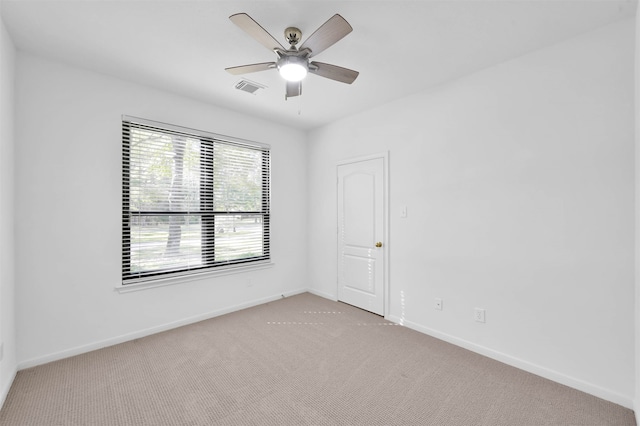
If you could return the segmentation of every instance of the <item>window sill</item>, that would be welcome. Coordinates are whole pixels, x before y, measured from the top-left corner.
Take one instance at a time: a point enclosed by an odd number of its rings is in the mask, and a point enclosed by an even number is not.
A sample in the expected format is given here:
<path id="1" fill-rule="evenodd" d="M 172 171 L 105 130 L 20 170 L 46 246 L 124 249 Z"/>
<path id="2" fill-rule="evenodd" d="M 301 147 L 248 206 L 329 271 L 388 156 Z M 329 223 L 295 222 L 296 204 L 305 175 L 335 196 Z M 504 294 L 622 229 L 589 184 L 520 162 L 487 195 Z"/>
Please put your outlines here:
<path id="1" fill-rule="evenodd" d="M 128 284 L 121 284 L 116 286 L 115 290 L 120 293 L 126 293 L 154 288 L 213 278 L 226 275 L 238 274 L 242 273 L 271 268 L 276 264 L 268 261 L 262 263 L 258 263 L 247 265 L 234 265 L 226 267 L 221 267 L 203 272 L 191 274 L 160 278 L 155 278 L 138 281 L 134 281 Z"/>

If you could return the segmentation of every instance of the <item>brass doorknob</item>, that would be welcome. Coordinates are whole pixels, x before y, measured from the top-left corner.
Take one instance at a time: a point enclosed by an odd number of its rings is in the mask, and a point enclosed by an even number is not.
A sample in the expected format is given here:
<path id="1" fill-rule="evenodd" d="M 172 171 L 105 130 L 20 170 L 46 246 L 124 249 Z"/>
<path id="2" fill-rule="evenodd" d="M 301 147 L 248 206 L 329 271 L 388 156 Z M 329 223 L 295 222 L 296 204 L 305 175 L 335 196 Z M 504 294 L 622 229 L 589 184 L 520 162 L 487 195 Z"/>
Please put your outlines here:
<path id="1" fill-rule="evenodd" d="M 382 242 L 378 242 L 374 245 L 378 248 L 382 247 Z"/>

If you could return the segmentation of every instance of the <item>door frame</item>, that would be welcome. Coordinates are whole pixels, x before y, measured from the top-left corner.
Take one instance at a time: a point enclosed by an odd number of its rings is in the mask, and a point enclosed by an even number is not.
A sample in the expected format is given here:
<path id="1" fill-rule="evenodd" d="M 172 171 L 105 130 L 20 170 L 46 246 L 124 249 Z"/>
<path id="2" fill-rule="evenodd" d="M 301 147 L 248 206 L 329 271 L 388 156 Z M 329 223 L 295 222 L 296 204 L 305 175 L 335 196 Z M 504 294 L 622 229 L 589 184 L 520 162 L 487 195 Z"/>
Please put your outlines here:
<path id="1" fill-rule="evenodd" d="M 336 176 L 336 210 L 335 214 L 336 226 L 336 237 L 340 230 L 340 225 L 338 220 L 339 214 L 338 208 L 339 204 L 338 195 L 338 189 L 339 179 L 338 170 L 339 166 L 361 162 L 376 159 L 383 159 L 383 219 L 383 246 L 384 250 L 383 255 L 383 295 L 384 299 L 383 304 L 383 316 L 386 320 L 390 315 L 390 254 L 389 208 L 389 150 L 364 156 L 353 157 L 337 161 L 335 172 Z M 336 238 L 336 261 L 340 262 L 339 242 Z M 338 270 L 336 267 L 336 299 L 339 292 L 339 281 Z"/>

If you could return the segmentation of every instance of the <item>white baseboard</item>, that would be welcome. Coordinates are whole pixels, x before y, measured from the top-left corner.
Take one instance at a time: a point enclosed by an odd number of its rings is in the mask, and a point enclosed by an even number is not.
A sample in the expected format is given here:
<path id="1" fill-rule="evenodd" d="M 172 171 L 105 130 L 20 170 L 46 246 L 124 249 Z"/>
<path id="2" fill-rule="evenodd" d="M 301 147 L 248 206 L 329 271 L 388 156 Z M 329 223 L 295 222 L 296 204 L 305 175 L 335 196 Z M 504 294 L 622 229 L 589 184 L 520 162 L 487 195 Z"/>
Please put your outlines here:
<path id="1" fill-rule="evenodd" d="M 633 398 L 619 393 L 567 375 L 509 355 L 438 331 L 400 318 L 392 315 L 387 318 L 390 321 L 400 324 L 417 331 L 453 344 L 512 366 L 595 396 L 620 405 L 630 409 L 634 409 Z M 638 415 L 636 412 L 636 417 L 638 420 Z"/>
<path id="2" fill-rule="evenodd" d="M 17 369 L 14 368 L 11 374 L 11 378 L 7 382 L 7 383 L 2 384 L 2 387 L 0 395 L 0 409 L 2 408 L 5 402 L 12 385 L 15 379 L 17 373 Z"/>
<path id="3" fill-rule="evenodd" d="M 331 294 L 314 289 L 307 289 L 306 291 L 310 293 L 333 301 L 337 301 L 337 299 L 336 295 Z"/>
<path id="4" fill-rule="evenodd" d="M 167 323 L 154 327 L 149 328 L 80 346 L 42 356 L 37 357 L 22 361 L 18 363 L 17 371 L 78 355 L 103 348 L 176 328 L 244 309 L 270 302 L 286 297 L 307 292 L 307 289 L 298 289 L 263 298 L 258 299 L 219 309 L 202 314 Z"/>
<path id="5" fill-rule="evenodd" d="M 634 413 L 637 426 L 638 425 L 640 425 L 640 395 L 636 395 L 636 397 L 634 400 Z"/>

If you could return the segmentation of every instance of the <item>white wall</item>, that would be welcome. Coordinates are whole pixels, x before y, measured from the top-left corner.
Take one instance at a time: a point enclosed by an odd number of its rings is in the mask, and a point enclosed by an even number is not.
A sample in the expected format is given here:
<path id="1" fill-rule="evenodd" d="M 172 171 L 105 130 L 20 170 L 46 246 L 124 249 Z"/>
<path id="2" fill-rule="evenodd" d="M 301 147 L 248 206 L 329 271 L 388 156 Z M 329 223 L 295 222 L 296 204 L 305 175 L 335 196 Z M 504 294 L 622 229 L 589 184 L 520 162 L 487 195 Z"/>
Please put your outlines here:
<path id="1" fill-rule="evenodd" d="M 636 267 L 635 272 L 635 381 L 635 391 L 634 408 L 636 419 L 636 423 L 640 425 L 640 259 L 638 259 L 638 253 L 640 253 L 640 115 L 640 11 L 640 7 L 636 7 L 636 16 L 635 59 L 635 168 L 635 245 L 635 254 L 634 258 Z"/>
<path id="2" fill-rule="evenodd" d="M 16 346 L 14 312 L 14 289 L 15 285 L 14 258 L 14 121 L 14 83 L 15 49 L 0 15 L 0 340 L 3 344 L 3 356 L 0 362 L 0 408 L 4 401 L 16 372 Z"/>
<path id="3" fill-rule="evenodd" d="M 19 53 L 16 72 L 16 215 L 21 218 L 16 227 L 17 312 L 18 361 L 21 368 L 92 349 L 169 327 L 304 290 L 306 286 L 306 258 L 304 254 L 306 228 L 305 133 L 146 87 Z M 275 266 L 269 269 L 225 276 L 124 294 L 114 291 L 121 276 L 121 113 L 270 144 L 272 148 L 272 251 Z"/>
<path id="4" fill-rule="evenodd" d="M 390 152 L 390 310 L 388 318 L 629 407 L 634 394 L 634 125 L 633 94 L 634 20 L 626 20 L 502 64 L 432 90 L 403 99 L 316 130 L 309 135 L 309 236 L 308 247 L 310 284 L 314 292 L 336 298 L 336 163 L 342 159 L 386 151 Z M 473 307 L 486 308 L 486 324 L 473 322 Z M 444 299 L 443 311 L 433 309 L 436 296 Z M 408 206 L 408 218 L 399 218 L 402 205 Z"/>

